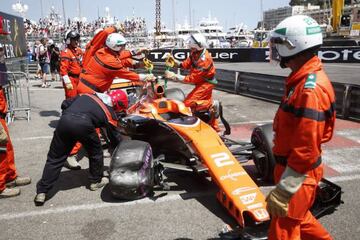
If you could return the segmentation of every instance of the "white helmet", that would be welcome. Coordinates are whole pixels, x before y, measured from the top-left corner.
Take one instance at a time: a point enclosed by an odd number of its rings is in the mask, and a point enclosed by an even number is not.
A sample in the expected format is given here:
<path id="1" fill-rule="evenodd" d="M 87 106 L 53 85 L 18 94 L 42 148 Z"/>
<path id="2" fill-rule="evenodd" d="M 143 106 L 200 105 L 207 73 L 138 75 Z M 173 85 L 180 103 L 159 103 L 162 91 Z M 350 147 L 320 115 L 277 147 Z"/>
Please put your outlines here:
<path id="1" fill-rule="evenodd" d="M 120 51 L 122 46 L 124 46 L 127 42 L 127 41 L 124 37 L 124 36 L 118 33 L 112 33 L 107 37 L 106 42 L 106 46 L 114 51 Z"/>
<path id="2" fill-rule="evenodd" d="M 49 39 L 47 43 L 49 46 L 53 45 L 54 43 L 55 42 L 51 39 Z"/>
<path id="3" fill-rule="evenodd" d="M 323 43 L 322 31 L 318 23 L 312 18 L 308 16 L 302 15 L 294 15 L 296 16 L 291 16 L 285 19 L 277 25 L 275 29 L 271 32 L 270 39 L 270 43 L 274 46 L 277 51 L 278 55 L 283 58 L 293 56 L 303 51 L 314 47 L 319 46 Z"/>
<path id="4" fill-rule="evenodd" d="M 194 48 L 198 50 L 198 51 L 203 49 L 207 47 L 207 43 L 206 39 L 203 34 L 198 33 L 194 33 L 196 34 L 191 34 L 189 38 L 188 38 L 186 42 L 189 48 Z"/>

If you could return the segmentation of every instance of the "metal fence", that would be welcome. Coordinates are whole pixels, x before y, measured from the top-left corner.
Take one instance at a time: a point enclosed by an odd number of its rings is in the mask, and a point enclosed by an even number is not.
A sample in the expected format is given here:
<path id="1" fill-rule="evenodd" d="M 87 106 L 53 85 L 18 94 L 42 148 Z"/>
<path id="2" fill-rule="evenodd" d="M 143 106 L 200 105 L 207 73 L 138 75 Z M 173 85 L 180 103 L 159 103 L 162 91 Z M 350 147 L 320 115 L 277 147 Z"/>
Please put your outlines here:
<path id="1" fill-rule="evenodd" d="M 31 105 L 29 87 L 29 80 L 27 76 L 24 72 L 11 72 L 0 72 L 0 75 L 3 81 L 2 86 L 7 100 L 8 108 L 8 112 L 6 116 L 7 123 L 9 123 L 15 120 L 15 118 L 26 118 L 28 122 L 30 119 Z"/>

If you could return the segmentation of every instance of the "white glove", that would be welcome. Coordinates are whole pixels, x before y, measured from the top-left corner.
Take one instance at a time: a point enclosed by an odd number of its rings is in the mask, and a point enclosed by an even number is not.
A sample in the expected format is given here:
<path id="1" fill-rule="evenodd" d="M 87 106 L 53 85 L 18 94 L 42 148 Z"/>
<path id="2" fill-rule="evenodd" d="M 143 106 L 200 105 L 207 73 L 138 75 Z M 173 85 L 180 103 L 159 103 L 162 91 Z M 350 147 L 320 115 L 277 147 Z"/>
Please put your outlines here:
<path id="1" fill-rule="evenodd" d="M 8 137 L 6 132 L 2 124 L 0 122 L 0 145 L 4 145 L 7 144 L 8 140 Z"/>
<path id="2" fill-rule="evenodd" d="M 287 216 L 288 212 L 288 208 L 291 197 L 297 192 L 306 178 L 306 175 L 301 174 L 295 171 L 287 166 L 283 174 L 282 174 L 280 182 L 277 184 L 276 188 L 271 191 L 268 195 L 266 199 L 268 212 L 273 216 L 283 217 Z"/>
<path id="3" fill-rule="evenodd" d="M 66 89 L 68 90 L 72 90 L 73 88 L 73 86 L 71 82 L 66 84 L 65 85 Z"/>
<path id="4" fill-rule="evenodd" d="M 71 83 L 71 81 L 68 75 L 65 75 L 61 78 L 63 78 L 63 82 L 66 84 Z"/>
<path id="5" fill-rule="evenodd" d="M 185 78 L 186 77 L 180 74 L 175 74 L 174 72 L 166 70 L 164 75 L 165 77 L 165 78 L 175 81 L 183 81 Z"/>
<path id="6" fill-rule="evenodd" d="M 155 80 L 155 76 L 152 74 L 139 74 L 139 79 L 142 81 L 153 81 Z"/>
<path id="7" fill-rule="evenodd" d="M 71 90 L 73 89 L 73 86 L 70 79 L 68 75 L 65 75 L 62 77 L 65 85 L 66 89 Z"/>

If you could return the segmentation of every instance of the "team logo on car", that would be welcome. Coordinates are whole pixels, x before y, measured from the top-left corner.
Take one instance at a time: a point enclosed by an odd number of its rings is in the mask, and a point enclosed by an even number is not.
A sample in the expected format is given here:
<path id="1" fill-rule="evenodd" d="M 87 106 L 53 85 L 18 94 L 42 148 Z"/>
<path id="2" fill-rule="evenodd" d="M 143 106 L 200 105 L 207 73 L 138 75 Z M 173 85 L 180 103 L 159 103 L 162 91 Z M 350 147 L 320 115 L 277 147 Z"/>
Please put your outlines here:
<path id="1" fill-rule="evenodd" d="M 253 203 L 255 200 L 257 193 L 251 193 L 246 195 L 240 196 L 240 198 L 241 202 L 246 205 Z"/>
<path id="2" fill-rule="evenodd" d="M 254 211 L 254 215 L 259 219 L 265 219 L 269 218 L 269 214 L 268 213 L 264 208 L 259 208 L 261 209 L 257 209 Z"/>
<path id="3" fill-rule="evenodd" d="M 232 195 L 240 195 L 241 193 L 253 190 L 255 190 L 255 188 L 253 187 L 242 187 L 238 188 L 232 191 Z"/>
<path id="4" fill-rule="evenodd" d="M 247 209 L 250 210 L 263 207 L 263 203 L 259 202 L 261 203 L 257 203 L 250 205 L 247 206 Z"/>
<path id="5" fill-rule="evenodd" d="M 210 157 L 214 160 L 215 164 L 217 167 L 221 167 L 235 164 L 235 163 L 226 152 L 222 152 L 220 153 L 212 154 Z"/>
<path id="6" fill-rule="evenodd" d="M 247 174 L 243 171 L 237 172 L 232 173 L 231 171 L 233 170 L 229 169 L 227 175 L 222 176 L 220 177 L 220 181 L 223 181 L 229 179 L 233 181 L 237 181 L 239 176 L 242 176 Z"/>

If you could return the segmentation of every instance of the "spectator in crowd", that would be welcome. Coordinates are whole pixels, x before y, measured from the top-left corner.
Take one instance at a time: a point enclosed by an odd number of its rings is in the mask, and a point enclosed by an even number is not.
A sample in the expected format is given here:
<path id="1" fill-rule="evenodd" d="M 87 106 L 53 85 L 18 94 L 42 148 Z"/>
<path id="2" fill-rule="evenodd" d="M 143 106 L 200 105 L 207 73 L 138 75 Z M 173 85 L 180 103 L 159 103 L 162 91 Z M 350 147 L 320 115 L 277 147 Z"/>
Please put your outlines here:
<path id="1" fill-rule="evenodd" d="M 41 42 L 39 49 L 39 63 L 41 68 L 42 74 L 42 83 L 41 87 L 43 88 L 50 87 L 50 85 L 47 81 L 47 74 L 51 73 L 50 72 L 50 55 L 49 53 L 47 43 L 48 45 L 48 40 L 47 38 L 43 38 L 39 41 Z"/>
<path id="2" fill-rule="evenodd" d="M 57 75 L 60 71 L 60 51 L 58 47 L 57 47 L 52 39 L 50 39 L 48 45 L 49 45 L 50 63 L 51 80 L 54 81 L 56 80 L 56 73 Z"/>
<path id="3" fill-rule="evenodd" d="M 37 40 L 38 41 L 35 41 L 33 48 L 33 59 L 37 64 L 37 69 L 36 73 L 35 78 L 41 79 L 42 78 L 42 74 L 41 67 L 39 61 L 39 51 L 41 43 L 41 42 Z"/>

